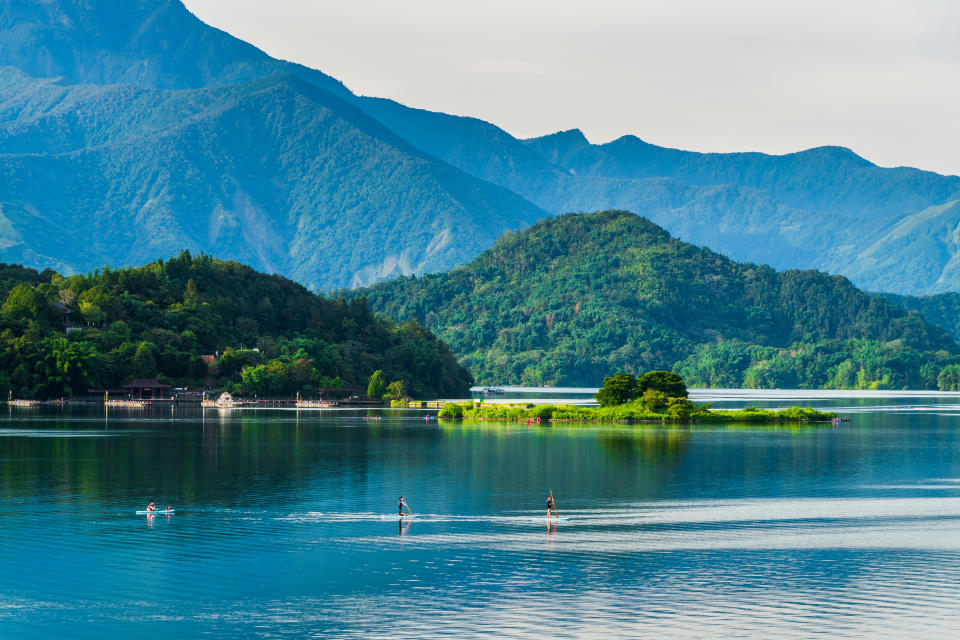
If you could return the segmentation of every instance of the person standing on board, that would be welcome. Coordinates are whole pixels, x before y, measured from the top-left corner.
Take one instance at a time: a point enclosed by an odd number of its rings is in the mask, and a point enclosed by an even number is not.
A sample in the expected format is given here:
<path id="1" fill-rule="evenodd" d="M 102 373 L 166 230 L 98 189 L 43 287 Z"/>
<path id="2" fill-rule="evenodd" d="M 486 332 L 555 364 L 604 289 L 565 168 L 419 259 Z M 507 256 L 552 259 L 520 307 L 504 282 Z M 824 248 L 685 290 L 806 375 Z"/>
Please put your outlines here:
<path id="1" fill-rule="evenodd" d="M 398 516 L 405 516 L 403 510 L 405 506 L 410 516 L 412 513 L 403 496 L 400 496 L 398 502 Z"/>
<path id="2" fill-rule="evenodd" d="M 557 515 L 554 503 L 553 497 L 551 492 L 546 501 L 547 509 L 547 515 L 548 521 L 551 516 L 551 510 L 555 518 Z"/>

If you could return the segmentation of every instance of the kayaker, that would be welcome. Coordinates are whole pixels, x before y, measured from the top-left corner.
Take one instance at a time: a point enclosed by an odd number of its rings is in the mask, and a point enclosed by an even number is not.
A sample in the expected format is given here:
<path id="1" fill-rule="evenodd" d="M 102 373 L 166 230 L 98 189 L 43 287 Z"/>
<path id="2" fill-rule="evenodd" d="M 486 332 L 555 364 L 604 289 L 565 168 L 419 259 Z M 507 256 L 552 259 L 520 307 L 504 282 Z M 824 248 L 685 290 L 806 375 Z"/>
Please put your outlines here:
<path id="1" fill-rule="evenodd" d="M 403 517 L 404 513 L 403 510 L 405 506 L 409 514 L 412 515 L 412 513 L 403 496 L 400 496 L 398 502 L 398 515 Z"/>
<path id="2" fill-rule="evenodd" d="M 149 512 L 155 512 L 156 510 L 154 503 L 153 504 L 152 502 L 148 504 L 146 511 Z"/>

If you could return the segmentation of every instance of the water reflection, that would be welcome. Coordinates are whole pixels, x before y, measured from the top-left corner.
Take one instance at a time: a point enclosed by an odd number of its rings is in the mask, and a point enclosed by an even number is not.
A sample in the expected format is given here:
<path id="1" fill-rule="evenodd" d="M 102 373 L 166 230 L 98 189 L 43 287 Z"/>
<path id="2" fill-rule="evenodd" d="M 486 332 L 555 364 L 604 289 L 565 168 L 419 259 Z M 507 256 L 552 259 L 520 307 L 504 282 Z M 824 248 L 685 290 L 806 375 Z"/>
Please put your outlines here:
<path id="1" fill-rule="evenodd" d="M 8 413 L 0 433 L 0 618 L 6 637 L 106 637 L 123 632 L 225 637 L 541 637 L 545 633 L 581 637 L 687 636 L 946 636 L 956 629 L 954 597 L 960 581 L 960 425 L 959 417 L 928 412 L 857 414 L 840 427 L 674 426 L 527 426 L 423 421 L 423 414 L 384 411 L 379 421 L 364 412 L 85 410 L 71 407 Z M 133 515 L 149 501 L 177 505 L 177 515 Z M 397 495 L 404 495 L 416 509 L 417 519 L 394 519 Z M 563 520 L 545 519 L 543 497 L 552 489 Z"/>

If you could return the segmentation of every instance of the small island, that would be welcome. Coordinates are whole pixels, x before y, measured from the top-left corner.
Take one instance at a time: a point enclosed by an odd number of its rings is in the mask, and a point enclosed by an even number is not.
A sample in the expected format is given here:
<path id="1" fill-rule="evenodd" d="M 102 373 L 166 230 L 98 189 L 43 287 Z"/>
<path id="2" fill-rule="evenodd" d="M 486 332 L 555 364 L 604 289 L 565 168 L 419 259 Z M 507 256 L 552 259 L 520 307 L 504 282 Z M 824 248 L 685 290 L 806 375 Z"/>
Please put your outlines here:
<path id="1" fill-rule="evenodd" d="M 604 385 L 595 396 L 599 406 L 595 407 L 567 405 L 535 405 L 527 403 L 508 404 L 466 403 L 451 403 L 444 405 L 438 414 L 438 418 L 513 421 L 554 422 L 674 423 L 681 422 L 762 423 L 799 422 L 831 422 L 837 419 L 836 414 L 809 408 L 792 407 L 776 410 L 749 408 L 737 410 L 712 410 L 709 404 L 695 404 L 689 400 L 686 385 L 680 375 L 666 371 L 650 371 L 638 378 L 630 373 L 620 373 L 604 378 Z"/>

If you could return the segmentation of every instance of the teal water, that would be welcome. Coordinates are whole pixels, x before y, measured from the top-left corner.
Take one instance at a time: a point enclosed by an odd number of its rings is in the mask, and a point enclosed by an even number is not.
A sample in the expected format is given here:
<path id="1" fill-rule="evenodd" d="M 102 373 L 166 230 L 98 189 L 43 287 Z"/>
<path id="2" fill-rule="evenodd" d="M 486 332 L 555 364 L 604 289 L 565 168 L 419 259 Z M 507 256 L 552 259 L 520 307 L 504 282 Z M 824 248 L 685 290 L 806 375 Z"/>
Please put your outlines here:
<path id="1" fill-rule="evenodd" d="M 541 427 L 424 422 L 423 413 L 391 413 L 376 423 L 357 412 L 316 411 L 160 409 L 154 410 L 4 409 L 0 417 L 0 628 L 4 638 L 122 638 L 151 633 L 220 638 L 659 637 L 941 637 L 960 631 L 960 423 L 960 404 L 943 398 L 847 403 L 847 424 L 794 427 Z M 547 526 L 542 505 L 552 489 L 562 515 L 572 519 Z M 418 517 L 405 524 L 389 517 L 403 493 Z M 149 500 L 179 509 L 174 516 L 135 516 Z"/>

